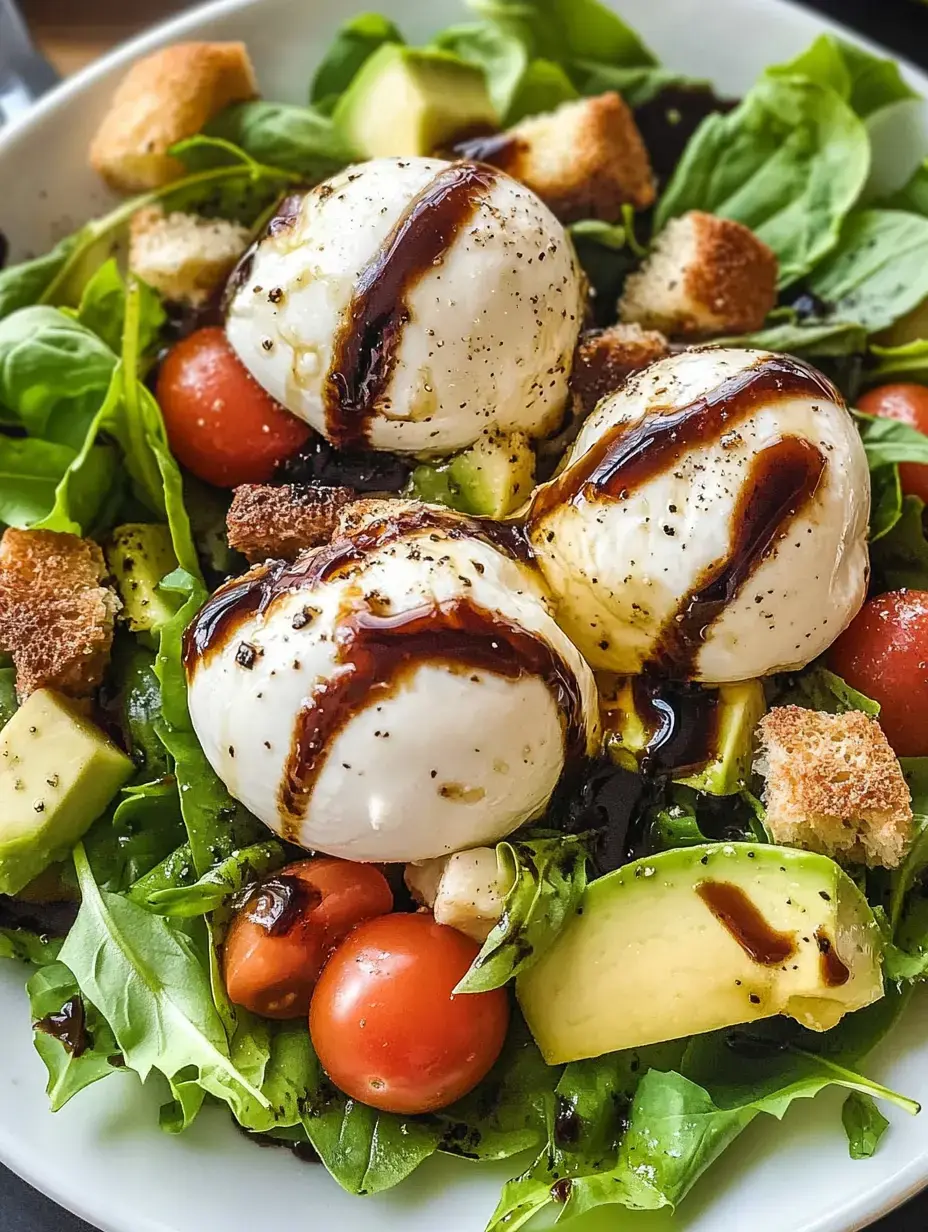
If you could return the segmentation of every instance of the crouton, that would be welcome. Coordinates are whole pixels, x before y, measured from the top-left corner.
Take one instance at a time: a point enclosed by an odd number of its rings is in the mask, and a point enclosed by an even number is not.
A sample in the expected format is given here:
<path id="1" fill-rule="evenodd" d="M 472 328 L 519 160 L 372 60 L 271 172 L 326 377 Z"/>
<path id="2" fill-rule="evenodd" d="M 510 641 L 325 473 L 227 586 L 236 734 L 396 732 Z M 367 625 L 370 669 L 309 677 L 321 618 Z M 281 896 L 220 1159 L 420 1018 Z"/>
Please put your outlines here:
<path id="1" fill-rule="evenodd" d="M 383 519 L 394 517 L 405 510 L 418 508 L 420 502 L 407 500 L 376 497 L 364 497 L 353 501 L 345 505 L 339 510 L 336 529 L 336 535 L 343 536 L 361 530 Z"/>
<path id="2" fill-rule="evenodd" d="M 291 484 L 278 486 L 266 485 L 244 485 L 235 489 L 227 520 L 228 539 L 231 546 L 242 553 L 251 564 L 272 558 L 294 560 L 301 550 L 329 542 L 335 532 L 340 512 L 355 498 L 354 490 L 344 487 L 317 487 L 308 485 Z"/>
<path id="3" fill-rule="evenodd" d="M 90 146 L 90 163 L 117 192 L 133 193 L 158 188 L 184 175 L 183 165 L 166 152 L 173 144 L 198 133 L 206 123 L 228 105 L 254 98 L 258 92 L 254 71 L 243 43 L 192 42 L 171 45 L 135 63 L 121 82 Z"/>
<path id="4" fill-rule="evenodd" d="M 50 688 L 73 697 L 85 697 L 100 684 L 109 659 L 119 601 L 113 591 L 102 584 L 107 572 L 102 550 L 93 542 L 73 535 L 44 531 L 25 531 L 8 528 L 0 541 L 0 649 L 11 655 L 16 671 L 16 690 L 21 700 L 39 688 Z"/>
<path id="5" fill-rule="evenodd" d="M 816 851 L 841 861 L 893 868 L 901 863 L 912 835 L 912 813 L 910 795 L 899 764 L 878 722 L 859 711 L 835 715 L 789 706 L 772 709 L 760 722 L 757 732 L 761 758 L 755 768 L 766 777 L 765 800 L 768 826 L 776 842 Z"/>
<path id="6" fill-rule="evenodd" d="M 658 236 L 651 254 L 641 269 L 627 278 L 619 307 L 620 320 L 663 332 L 671 336 L 701 337 L 749 332 L 760 328 L 775 303 L 778 271 L 775 254 L 747 228 L 738 223 L 694 210 L 670 222 Z"/>
<path id="7" fill-rule="evenodd" d="M 624 203 L 640 209 L 650 206 L 655 198 L 655 185 L 648 154 L 632 114 L 618 93 L 612 92 L 567 103 L 550 113 L 525 119 L 501 136 L 475 139 L 457 146 L 454 153 L 494 164 L 534 191 L 563 223 L 592 218 L 613 222 L 620 219 Z"/>
<path id="8" fill-rule="evenodd" d="M 659 332 L 642 330 L 637 324 L 617 325 L 601 330 L 592 330 L 582 334 L 576 351 L 570 381 L 574 415 L 582 418 L 587 416 L 603 397 L 618 390 L 628 376 L 667 356 L 669 352 L 668 340 Z"/>
<path id="9" fill-rule="evenodd" d="M 129 264 L 131 270 L 169 301 L 194 308 L 200 308 L 224 282 L 248 245 L 250 234 L 247 227 L 221 219 L 208 219 L 175 211 L 167 215 L 158 207 L 140 209 L 133 215 L 130 226 Z"/>

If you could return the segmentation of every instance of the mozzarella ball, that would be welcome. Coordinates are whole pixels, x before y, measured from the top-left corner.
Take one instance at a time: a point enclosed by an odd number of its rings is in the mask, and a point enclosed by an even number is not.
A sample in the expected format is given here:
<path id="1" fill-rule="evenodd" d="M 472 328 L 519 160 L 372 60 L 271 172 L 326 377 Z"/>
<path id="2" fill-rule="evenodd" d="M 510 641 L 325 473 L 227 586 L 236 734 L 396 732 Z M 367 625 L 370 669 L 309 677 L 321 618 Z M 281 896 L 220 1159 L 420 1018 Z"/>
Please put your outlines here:
<path id="1" fill-rule="evenodd" d="M 230 792 L 277 834 L 306 848 L 359 861 L 415 861 L 494 842 L 543 812 L 567 761 L 585 756 L 598 746 L 598 702 L 595 683 L 585 662 L 553 620 L 534 574 L 461 518 L 411 502 L 290 565 L 270 563 L 219 589 L 187 631 L 186 654 L 191 718 L 205 755 Z"/>
<path id="2" fill-rule="evenodd" d="M 383 158 L 353 166 L 294 201 L 250 253 L 230 283 L 226 327 L 230 345 L 257 381 L 290 411 L 340 447 L 362 447 L 420 455 L 446 454 L 470 446 L 488 428 L 542 437 L 558 427 L 567 402 L 569 374 L 583 316 L 585 285 L 567 232 L 536 195 L 501 172 L 483 165 L 419 158 Z"/>
<path id="3" fill-rule="evenodd" d="M 556 603 L 558 621 L 593 667 L 630 675 L 653 669 L 669 677 L 713 683 L 731 682 L 804 666 L 828 648 L 864 602 L 868 573 L 869 470 L 859 434 L 841 399 L 825 378 L 801 361 L 765 352 L 718 348 L 687 351 L 650 366 L 600 403 L 575 441 L 562 474 L 535 492 L 529 517 L 531 542 Z"/>

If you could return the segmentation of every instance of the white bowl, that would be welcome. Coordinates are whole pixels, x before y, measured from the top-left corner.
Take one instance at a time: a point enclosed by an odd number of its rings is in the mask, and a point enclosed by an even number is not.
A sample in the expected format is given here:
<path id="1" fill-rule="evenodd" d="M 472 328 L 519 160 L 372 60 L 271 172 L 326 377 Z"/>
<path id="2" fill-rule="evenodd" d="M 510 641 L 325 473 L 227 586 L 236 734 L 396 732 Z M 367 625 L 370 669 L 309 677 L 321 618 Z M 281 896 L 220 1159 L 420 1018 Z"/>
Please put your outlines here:
<path id="1" fill-rule="evenodd" d="M 432 1160 L 401 1188 L 376 1198 L 349 1198 L 320 1168 L 301 1164 L 286 1152 L 259 1151 L 232 1128 L 226 1115 L 210 1110 L 181 1138 L 159 1132 L 156 1112 L 165 1092 L 120 1073 L 84 1092 L 54 1117 L 46 1109 L 43 1066 L 32 1048 L 22 967 L 0 963 L 0 1157 L 9 1167 L 75 1213 L 111 1232 L 240 1232 L 270 1225 L 356 1232 L 482 1232 L 510 1166 L 480 1167 L 449 1159 Z M 463 16 L 459 0 L 352 0 L 335 6 L 323 0 L 221 0 L 177 19 L 126 46 L 63 85 L 0 139 L 0 228 L 10 239 L 14 257 L 36 252 L 106 205 L 107 194 L 86 164 L 86 146 L 114 84 L 133 57 L 183 38 L 237 38 L 248 43 L 266 96 L 302 102 L 312 71 L 340 20 L 356 8 L 381 8 L 415 41 Z M 757 1119 L 688 1197 L 672 1224 L 676 1232 L 847 1232 L 864 1226 L 928 1184 L 928 1135 L 925 1124 L 893 1109 L 891 1127 L 872 1161 L 850 1162 L 839 1116 L 840 1095 L 795 1103 L 782 1125 L 764 1116 Z M 833 24 L 780 0 L 611 0 L 669 65 L 712 79 L 727 93 L 743 92 L 765 65 L 788 58 Z M 867 1063 L 868 1073 L 928 1104 L 928 1036 L 924 1001 L 916 1001 L 899 1027 Z M 880 151 L 879 175 L 899 180 L 924 151 L 918 108 L 896 116 Z M 634 1216 L 610 1206 L 572 1224 L 579 1232 L 636 1227 L 657 1232 L 671 1225 L 668 1215 Z M 928 95 L 928 77 L 906 67 L 911 84 Z M 906 120 L 910 135 L 898 136 Z"/>

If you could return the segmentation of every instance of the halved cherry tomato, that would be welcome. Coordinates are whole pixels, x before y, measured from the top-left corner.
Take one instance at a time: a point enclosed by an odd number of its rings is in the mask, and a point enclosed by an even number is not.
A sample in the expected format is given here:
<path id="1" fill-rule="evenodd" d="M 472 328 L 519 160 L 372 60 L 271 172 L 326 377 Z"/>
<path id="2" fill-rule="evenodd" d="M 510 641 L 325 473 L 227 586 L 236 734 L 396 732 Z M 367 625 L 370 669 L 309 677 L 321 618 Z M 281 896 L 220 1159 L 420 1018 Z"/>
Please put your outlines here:
<path id="1" fill-rule="evenodd" d="M 833 645 L 828 655 L 829 666 L 852 686 L 881 704 L 880 723 L 897 756 L 928 756 L 928 591 L 900 590 L 877 596 L 868 601 L 848 628 Z"/>
<path id="2" fill-rule="evenodd" d="M 910 383 L 899 383 L 880 386 L 868 391 L 858 401 L 859 410 L 871 415 L 899 420 L 928 435 L 928 387 Z M 904 493 L 917 496 L 928 504 L 928 465 L 917 463 L 900 463 L 899 470 L 901 483 Z"/>
<path id="3" fill-rule="evenodd" d="M 480 950 L 476 942 L 425 914 L 393 914 L 359 924 L 332 955 L 318 982 L 310 1007 L 310 1034 L 321 1064 L 335 1084 L 351 1097 L 380 1109 L 401 1113 L 419 1113 L 444 1108 L 471 1090 L 486 1074 L 499 1055 L 509 1024 L 509 1000 L 504 988 L 476 994 L 451 994 Z"/>
<path id="4" fill-rule="evenodd" d="M 308 425 L 285 410 L 253 378 L 233 352 L 221 327 L 209 327 L 196 331 L 176 344 L 162 362 L 157 381 L 156 395 L 164 417 L 171 448 L 182 464 L 196 476 L 218 487 L 232 487 L 246 483 L 262 483 L 271 478 L 276 464 L 295 453 L 312 435 Z"/>
<path id="5" fill-rule="evenodd" d="M 330 858 L 317 858 L 293 863 L 258 885 L 232 921 L 223 949 L 223 972 L 230 1001 L 265 1017 L 283 1019 L 300 1017 L 308 1012 L 311 995 L 324 963 L 345 936 L 358 922 L 392 911 L 394 897 L 384 876 L 376 867 Z"/>

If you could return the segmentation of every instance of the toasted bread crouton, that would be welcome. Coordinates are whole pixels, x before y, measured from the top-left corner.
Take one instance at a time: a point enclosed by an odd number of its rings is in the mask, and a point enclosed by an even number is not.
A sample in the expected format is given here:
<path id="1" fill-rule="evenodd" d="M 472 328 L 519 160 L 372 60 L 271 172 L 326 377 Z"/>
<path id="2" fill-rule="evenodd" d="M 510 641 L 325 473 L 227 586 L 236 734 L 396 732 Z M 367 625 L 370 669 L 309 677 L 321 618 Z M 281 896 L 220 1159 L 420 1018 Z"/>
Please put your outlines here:
<path id="1" fill-rule="evenodd" d="M 73 697 L 87 696 L 100 684 L 110 656 L 115 615 L 120 605 L 114 592 L 102 584 L 107 572 L 102 551 L 94 542 L 68 534 L 7 528 L 0 543 L 0 649 L 12 656 L 16 672 L 16 689 L 21 700 L 39 688 L 50 688 Z"/>
<path id="2" fill-rule="evenodd" d="M 606 329 L 589 331 L 581 335 L 575 355 L 570 381 L 574 416 L 586 417 L 603 397 L 618 390 L 628 376 L 667 356 L 670 352 L 667 340 L 660 332 L 643 330 L 637 324 L 625 325 L 619 324 Z"/>
<path id="3" fill-rule="evenodd" d="M 878 722 L 857 710 L 839 716 L 788 705 L 770 710 L 756 729 L 762 757 L 756 768 L 766 777 L 767 824 L 776 842 L 816 851 L 842 861 L 893 868 L 901 863 L 912 835 L 911 797 L 899 764 Z"/>
<path id="4" fill-rule="evenodd" d="M 568 102 L 552 112 L 524 120 L 500 136 L 473 139 L 454 148 L 457 155 L 491 163 L 532 189 L 563 223 L 592 218 L 613 222 L 620 218 L 624 203 L 639 209 L 652 205 L 655 197 L 654 180 L 647 151 L 630 110 L 618 93 L 610 92 L 597 97 Z"/>
<path id="5" fill-rule="evenodd" d="M 619 319 L 674 336 L 703 337 L 721 334 L 738 334 L 760 329 L 776 301 L 777 261 L 774 253 L 747 228 L 738 223 L 693 210 L 669 223 L 657 238 L 651 254 L 640 270 L 628 277 L 619 306 Z"/>
<path id="6" fill-rule="evenodd" d="M 127 193 L 141 192 L 165 185 L 185 174 L 182 163 L 166 153 L 173 144 L 198 133 L 205 124 L 228 105 L 256 97 L 258 84 L 245 45 L 237 42 L 191 42 L 168 46 L 135 63 L 121 82 L 90 146 L 90 163 L 115 190 Z"/>
<path id="7" fill-rule="evenodd" d="M 376 497 L 363 497 L 350 502 L 339 509 L 335 535 L 344 536 L 365 528 L 383 519 L 394 517 L 405 510 L 418 507 L 419 502 L 402 499 L 395 499 Z"/>
<path id="8" fill-rule="evenodd" d="M 209 219 L 180 212 L 164 213 L 158 206 L 140 209 L 133 215 L 130 226 L 129 264 L 131 270 L 169 301 L 194 308 L 201 307 L 225 280 L 247 247 L 250 236 L 248 229 L 239 224 L 220 219 Z"/>
<path id="9" fill-rule="evenodd" d="M 343 487 L 318 487 L 305 484 L 270 485 L 250 484 L 235 489 L 226 521 L 230 545 L 243 554 L 251 564 L 269 559 L 293 560 L 302 550 L 329 542 L 336 530 L 340 513 L 355 497 L 354 489 Z"/>

